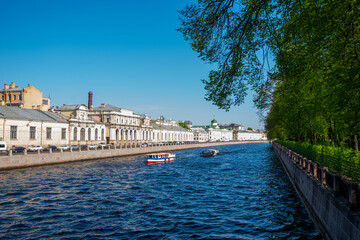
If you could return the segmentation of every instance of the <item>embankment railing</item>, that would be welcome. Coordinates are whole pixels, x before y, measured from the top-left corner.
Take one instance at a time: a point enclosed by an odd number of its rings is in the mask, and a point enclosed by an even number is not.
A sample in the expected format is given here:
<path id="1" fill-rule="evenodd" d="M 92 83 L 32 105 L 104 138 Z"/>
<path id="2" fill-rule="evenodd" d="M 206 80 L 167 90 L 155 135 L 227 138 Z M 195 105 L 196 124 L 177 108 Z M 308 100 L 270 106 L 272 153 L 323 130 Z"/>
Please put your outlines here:
<path id="1" fill-rule="evenodd" d="M 279 155 L 281 153 L 286 155 L 291 161 L 304 171 L 325 188 L 331 190 L 335 196 L 344 198 L 351 208 L 360 209 L 360 196 L 359 183 L 349 181 L 342 177 L 338 174 L 329 170 L 327 167 L 323 166 L 319 163 L 313 162 L 312 160 L 308 159 L 278 143 L 274 142 L 273 143 L 274 148 Z"/>

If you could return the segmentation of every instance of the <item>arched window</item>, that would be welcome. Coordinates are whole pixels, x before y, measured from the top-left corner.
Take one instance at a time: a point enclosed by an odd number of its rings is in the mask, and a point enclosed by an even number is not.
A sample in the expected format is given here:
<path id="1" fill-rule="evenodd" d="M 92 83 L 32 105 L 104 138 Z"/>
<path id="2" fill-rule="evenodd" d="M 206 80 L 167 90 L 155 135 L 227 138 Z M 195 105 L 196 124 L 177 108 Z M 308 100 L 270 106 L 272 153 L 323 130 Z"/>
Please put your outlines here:
<path id="1" fill-rule="evenodd" d="M 96 127 L 95 132 L 95 140 L 98 140 L 98 129 Z"/>
<path id="2" fill-rule="evenodd" d="M 77 141 L 77 128 L 76 127 L 72 130 L 74 131 L 73 134 L 73 140 L 76 141 Z"/>
<path id="3" fill-rule="evenodd" d="M 80 133 L 80 139 L 81 141 L 85 141 L 85 129 L 83 128 L 81 128 Z"/>
<path id="4" fill-rule="evenodd" d="M 91 129 L 89 127 L 88 132 L 88 139 L 90 142 L 91 138 Z"/>
<path id="5" fill-rule="evenodd" d="M 115 132 L 116 136 L 116 142 L 120 141 L 119 140 L 119 131 L 120 130 L 116 129 L 116 134 Z"/>
<path id="6" fill-rule="evenodd" d="M 104 133 L 104 129 L 102 129 L 101 136 L 101 140 L 104 140 L 105 138 Z"/>

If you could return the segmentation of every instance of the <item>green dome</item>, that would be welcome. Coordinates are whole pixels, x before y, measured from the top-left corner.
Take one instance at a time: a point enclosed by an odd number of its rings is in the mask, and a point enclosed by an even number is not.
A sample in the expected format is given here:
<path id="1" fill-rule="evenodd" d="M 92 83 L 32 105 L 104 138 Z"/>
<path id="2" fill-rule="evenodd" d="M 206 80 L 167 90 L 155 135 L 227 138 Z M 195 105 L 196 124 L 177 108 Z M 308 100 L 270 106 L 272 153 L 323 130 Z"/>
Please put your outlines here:
<path id="1" fill-rule="evenodd" d="M 214 119 L 210 122 L 212 123 L 216 123 L 218 122 Z"/>

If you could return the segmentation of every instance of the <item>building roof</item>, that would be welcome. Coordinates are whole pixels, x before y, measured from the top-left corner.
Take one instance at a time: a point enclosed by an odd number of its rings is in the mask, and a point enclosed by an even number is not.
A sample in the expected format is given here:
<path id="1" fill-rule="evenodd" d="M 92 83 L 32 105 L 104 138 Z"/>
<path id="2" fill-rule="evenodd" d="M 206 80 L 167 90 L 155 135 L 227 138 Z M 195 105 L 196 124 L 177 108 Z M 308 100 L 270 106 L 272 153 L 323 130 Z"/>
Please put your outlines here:
<path id="1" fill-rule="evenodd" d="M 10 88 L 6 90 L 4 89 L 0 89 L 0 91 L 1 93 L 6 91 L 7 92 L 12 92 L 23 91 L 24 88 L 11 88 L 10 90 Z"/>
<path id="2" fill-rule="evenodd" d="M 105 106 L 103 107 L 101 106 L 93 108 L 93 111 L 116 111 L 121 112 L 121 108 L 119 108 L 115 106 L 109 104 L 105 104 Z"/>
<path id="3" fill-rule="evenodd" d="M 65 104 L 61 106 L 60 109 L 61 110 L 75 110 L 80 109 L 81 106 L 86 107 L 87 109 L 86 105 L 82 104 L 72 105 L 65 105 Z"/>
<path id="4" fill-rule="evenodd" d="M 57 113 L 38 110 L 13 107 L 5 106 L 0 106 L 0 118 L 14 119 L 17 120 L 26 120 L 52 122 L 67 123 L 67 122 L 61 115 Z"/>
<path id="5" fill-rule="evenodd" d="M 191 130 L 195 132 L 206 132 L 206 130 L 204 128 L 200 127 L 191 127 Z"/>
<path id="6" fill-rule="evenodd" d="M 100 106 L 92 109 L 91 111 L 94 112 L 102 111 L 109 112 L 118 112 L 122 114 L 123 115 L 134 117 L 139 117 L 140 119 L 140 115 L 135 113 L 131 110 L 117 107 L 109 104 L 105 104 L 102 106 Z"/>
<path id="7" fill-rule="evenodd" d="M 214 119 L 210 122 L 213 123 L 217 123 L 217 120 Z"/>
<path id="8" fill-rule="evenodd" d="M 191 131 L 184 128 L 176 126 L 168 125 L 160 125 L 153 122 L 152 121 L 151 125 L 154 129 L 155 130 L 160 130 L 177 131 L 181 131 L 186 132 Z"/>

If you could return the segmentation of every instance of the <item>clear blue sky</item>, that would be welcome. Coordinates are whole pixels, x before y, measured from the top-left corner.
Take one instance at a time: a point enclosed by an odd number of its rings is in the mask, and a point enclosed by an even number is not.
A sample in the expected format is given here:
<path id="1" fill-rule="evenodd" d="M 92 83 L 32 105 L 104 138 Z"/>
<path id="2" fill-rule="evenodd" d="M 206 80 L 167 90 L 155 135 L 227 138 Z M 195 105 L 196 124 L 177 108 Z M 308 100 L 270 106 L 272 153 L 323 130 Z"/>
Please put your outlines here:
<path id="1" fill-rule="evenodd" d="M 205 79 L 212 66 L 201 61 L 191 49 L 189 45 L 175 29 L 179 27 L 178 11 L 192 0 L 139 0 L 135 1 L 113 0 L 0 0 L 0 89 L 6 83 L 14 82 L 18 85 L 25 86 L 29 83 L 39 88 L 46 96 L 51 95 L 53 105 L 87 103 L 87 93 L 93 90 L 95 106 L 105 103 L 132 110 L 137 113 L 148 113 L 153 119 L 162 116 L 176 120 L 190 120 L 195 124 L 208 124 L 214 116 L 221 123 L 237 123 L 254 128 L 262 128 L 252 102 L 252 93 L 241 107 L 234 107 L 228 112 L 219 109 L 210 102 L 204 101 L 205 91 L 201 79 Z"/>

